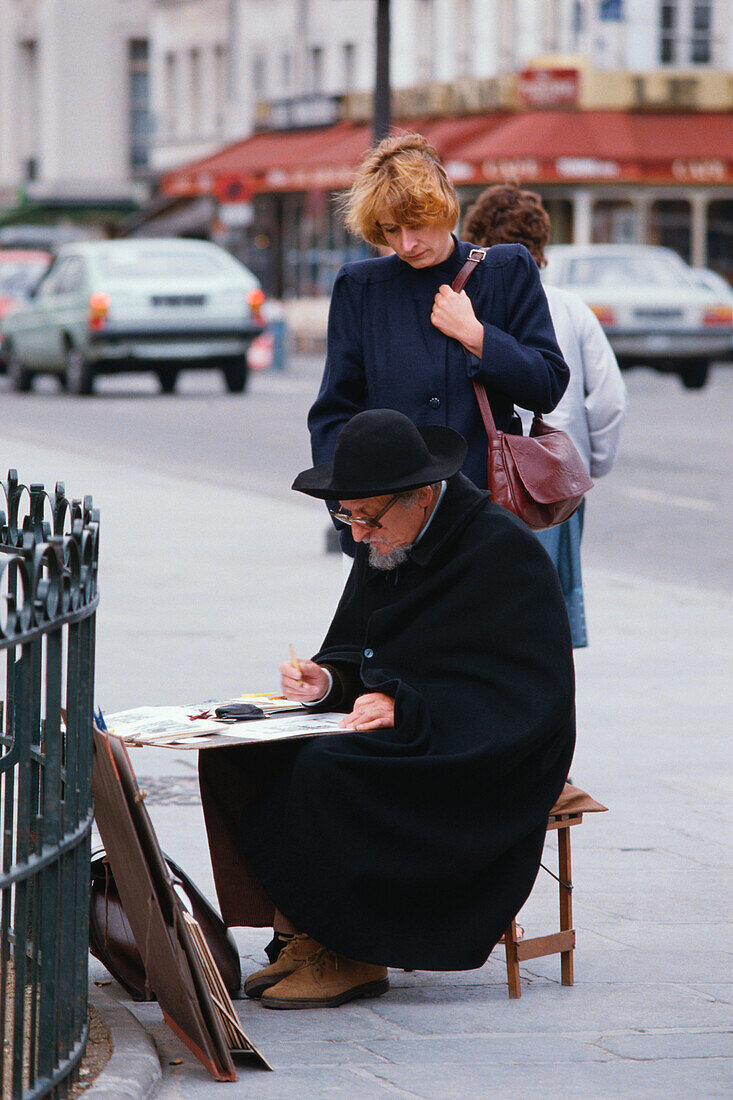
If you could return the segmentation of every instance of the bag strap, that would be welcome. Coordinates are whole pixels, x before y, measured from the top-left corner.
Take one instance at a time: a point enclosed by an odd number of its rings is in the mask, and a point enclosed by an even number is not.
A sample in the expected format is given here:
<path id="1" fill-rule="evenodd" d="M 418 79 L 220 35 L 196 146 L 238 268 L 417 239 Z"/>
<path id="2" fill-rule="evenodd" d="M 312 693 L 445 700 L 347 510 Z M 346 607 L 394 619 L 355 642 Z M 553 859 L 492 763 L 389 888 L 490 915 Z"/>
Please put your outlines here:
<path id="1" fill-rule="evenodd" d="M 484 259 L 486 255 L 486 249 L 476 247 L 470 250 L 468 258 L 456 276 L 452 284 L 452 288 L 457 294 L 463 289 L 474 270 Z M 484 386 L 473 379 L 473 385 L 486 431 L 490 440 L 498 439 L 498 435 L 488 399 Z"/>
<path id="2" fill-rule="evenodd" d="M 487 250 L 479 247 L 475 247 L 470 250 L 468 258 L 456 276 L 452 284 L 452 289 L 457 293 L 463 290 L 468 280 L 475 269 L 485 258 Z M 484 386 L 473 380 L 473 384 L 476 396 L 487 433 L 490 439 L 498 439 L 498 434 Z M 534 413 L 535 418 L 542 421 L 542 414 Z"/>
<path id="3" fill-rule="evenodd" d="M 473 379 L 473 386 L 486 431 L 490 441 L 497 440 L 499 437 L 492 414 L 487 394 L 483 385 Z"/>
<path id="4" fill-rule="evenodd" d="M 471 275 L 475 269 L 484 259 L 486 255 L 486 249 L 475 247 L 470 250 L 468 258 L 453 281 L 452 288 L 456 293 L 460 293 Z"/>

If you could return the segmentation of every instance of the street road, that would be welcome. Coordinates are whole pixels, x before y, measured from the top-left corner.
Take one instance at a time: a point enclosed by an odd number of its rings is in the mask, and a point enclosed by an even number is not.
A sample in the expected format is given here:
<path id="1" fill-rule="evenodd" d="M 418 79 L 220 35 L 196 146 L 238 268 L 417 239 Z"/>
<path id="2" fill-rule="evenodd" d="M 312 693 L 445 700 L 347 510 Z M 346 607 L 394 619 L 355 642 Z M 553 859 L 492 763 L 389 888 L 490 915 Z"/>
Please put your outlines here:
<path id="1" fill-rule="evenodd" d="M 98 380 L 99 396 L 75 399 L 59 392 L 53 379 L 42 379 L 33 395 L 16 395 L 5 378 L 0 378 L 3 419 L 13 437 L 31 442 L 43 437 L 50 447 L 82 455 L 111 457 L 128 476 L 153 470 L 200 483 L 250 491 L 283 500 L 293 499 L 289 487 L 295 473 L 310 463 L 305 417 L 318 386 L 322 362 L 316 357 L 293 357 L 287 372 L 254 373 L 247 395 L 226 395 L 218 374 L 183 373 L 180 393 L 169 397 L 157 393 L 157 381 L 145 375 L 120 375 Z M 711 379 L 703 391 L 684 391 L 676 378 L 638 369 L 625 375 L 630 394 L 629 411 L 620 457 L 613 473 L 597 483 L 587 500 L 584 561 L 590 566 L 711 591 L 732 590 L 731 533 L 730 425 L 733 421 L 733 365 L 721 364 L 711 372 Z M 0 450 L 1 476 L 14 456 Z"/>

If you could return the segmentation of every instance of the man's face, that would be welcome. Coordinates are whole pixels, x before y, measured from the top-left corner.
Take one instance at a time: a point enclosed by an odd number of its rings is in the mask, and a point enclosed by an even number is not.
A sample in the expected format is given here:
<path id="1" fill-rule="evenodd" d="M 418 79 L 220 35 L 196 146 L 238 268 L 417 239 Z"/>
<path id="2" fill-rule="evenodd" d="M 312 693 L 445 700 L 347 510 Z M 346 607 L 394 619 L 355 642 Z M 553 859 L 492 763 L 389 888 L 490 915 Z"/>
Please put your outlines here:
<path id="1" fill-rule="evenodd" d="M 442 262 L 450 256 L 455 246 L 449 228 L 428 224 L 413 226 L 398 225 L 391 217 L 389 211 L 383 210 L 377 220 L 387 243 L 399 258 L 415 269 L 427 268 Z"/>
<path id="2" fill-rule="evenodd" d="M 370 549 L 370 564 L 377 569 L 390 569 L 406 559 L 405 548 L 412 544 L 422 528 L 432 496 L 431 490 L 426 486 L 418 490 L 412 503 L 405 504 L 399 499 L 381 516 L 377 530 L 358 523 L 351 523 L 351 531 L 355 542 L 366 542 Z M 380 514 L 391 499 L 390 494 L 365 499 L 340 501 L 340 510 L 351 514 L 354 519 L 372 519 Z"/>

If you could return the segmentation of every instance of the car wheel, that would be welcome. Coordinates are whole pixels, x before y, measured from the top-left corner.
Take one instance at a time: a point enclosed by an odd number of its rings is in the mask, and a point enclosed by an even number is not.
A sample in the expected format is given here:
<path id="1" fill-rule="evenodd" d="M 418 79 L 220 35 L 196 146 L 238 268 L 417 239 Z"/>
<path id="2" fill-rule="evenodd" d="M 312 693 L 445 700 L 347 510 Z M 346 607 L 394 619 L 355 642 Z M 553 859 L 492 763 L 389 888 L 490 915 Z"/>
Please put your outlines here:
<path id="1" fill-rule="evenodd" d="M 159 367 L 156 373 L 158 377 L 161 389 L 163 393 L 168 394 L 174 392 L 179 371 L 177 367 L 170 366 Z"/>
<path id="2" fill-rule="evenodd" d="M 693 360 L 686 364 L 680 371 L 680 376 L 683 386 L 688 389 L 698 389 L 703 388 L 707 380 L 709 368 L 709 364 L 707 360 L 701 359 L 699 360 Z"/>
<path id="3" fill-rule="evenodd" d="M 34 376 L 34 372 L 24 365 L 12 348 L 9 348 L 7 355 L 7 374 L 15 390 L 19 392 L 29 392 L 32 387 Z"/>
<path id="4" fill-rule="evenodd" d="M 93 391 L 95 373 L 94 369 L 85 359 L 81 351 L 73 346 L 68 348 L 66 356 L 65 375 L 66 390 L 72 395 L 90 395 Z"/>
<path id="5" fill-rule="evenodd" d="M 242 357 L 226 362 L 223 369 L 226 386 L 230 393 L 242 393 L 246 388 L 248 380 L 249 370 L 246 360 Z"/>

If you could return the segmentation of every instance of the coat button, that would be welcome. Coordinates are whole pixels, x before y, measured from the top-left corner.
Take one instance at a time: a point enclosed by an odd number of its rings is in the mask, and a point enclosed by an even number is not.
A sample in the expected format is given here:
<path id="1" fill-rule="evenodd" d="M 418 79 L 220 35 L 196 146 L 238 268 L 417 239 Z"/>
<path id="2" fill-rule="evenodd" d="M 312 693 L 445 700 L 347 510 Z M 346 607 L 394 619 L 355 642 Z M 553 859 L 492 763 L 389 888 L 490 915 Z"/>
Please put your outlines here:
<path id="1" fill-rule="evenodd" d="M 441 401 L 439 397 L 434 396 L 429 399 L 429 407 L 437 409 L 441 406 Z"/>
<path id="2" fill-rule="evenodd" d="M 365 658 L 369 658 L 373 657 L 374 653 L 372 649 L 367 647 L 364 651 L 364 656 Z"/>

